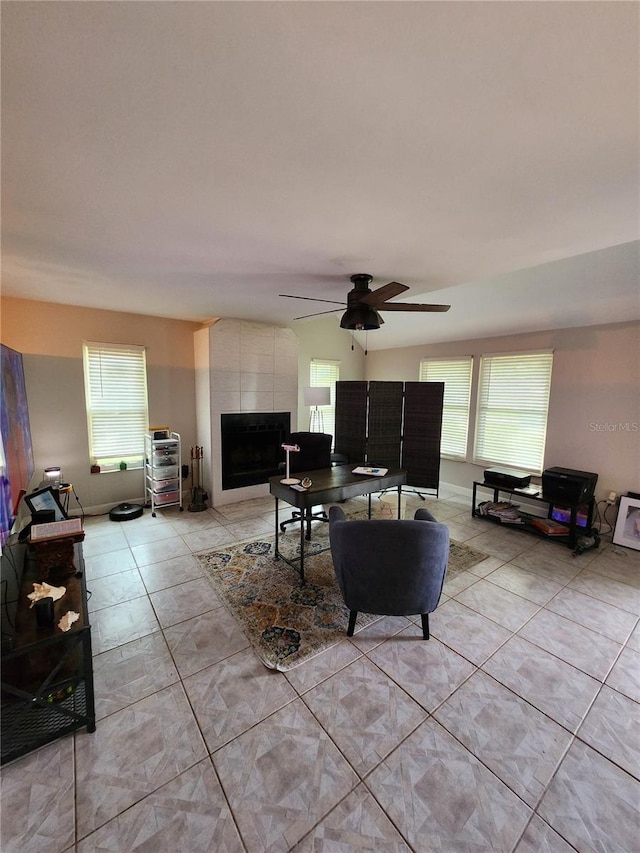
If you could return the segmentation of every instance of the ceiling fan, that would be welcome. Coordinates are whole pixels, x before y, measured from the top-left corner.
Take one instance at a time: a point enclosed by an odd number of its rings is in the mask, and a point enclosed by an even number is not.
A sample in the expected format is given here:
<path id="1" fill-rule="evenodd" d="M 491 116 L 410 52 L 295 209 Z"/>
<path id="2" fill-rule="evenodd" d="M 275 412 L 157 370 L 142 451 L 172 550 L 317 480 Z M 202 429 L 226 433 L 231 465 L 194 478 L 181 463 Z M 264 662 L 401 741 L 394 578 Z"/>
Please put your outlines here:
<path id="1" fill-rule="evenodd" d="M 356 330 L 367 330 L 378 329 L 384 321 L 378 311 L 429 312 L 445 312 L 449 310 L 450 305 L 407 303 L 392 303 L 387 301 L 410 289 L 406 285 L 393 281 L 372 291 L 369 286 L 374 278 L 369 274 L 352 274 L 349 279 L 355 287 L 347 294 L 347 303 L 317 298 L 280 294 L 283 297 L 330 303 L 348 307 L 340 321 L 341 328 Z M 293 319 L 301 319 L 335 312 L 341 309 L 332 309 L 302 316 Z"/>

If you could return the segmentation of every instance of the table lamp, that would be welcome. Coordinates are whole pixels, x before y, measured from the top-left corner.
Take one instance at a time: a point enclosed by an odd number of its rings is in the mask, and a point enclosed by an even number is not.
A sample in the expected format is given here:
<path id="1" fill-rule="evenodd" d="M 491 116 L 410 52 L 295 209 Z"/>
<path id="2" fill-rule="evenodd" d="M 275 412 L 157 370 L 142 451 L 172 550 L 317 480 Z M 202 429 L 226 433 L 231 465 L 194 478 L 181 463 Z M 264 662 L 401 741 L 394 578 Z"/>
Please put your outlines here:
<path id="1" fill-rule="evenodd" d="M 55 490 L 59 489 L 60 487 L 62 477 L 61 470 L 59 466 L 44 468 L 44 478 L 41 484 L 45 487 L 50 487 Z"/>
<path id="2" fill-rule="evenodd" d="M 282 444 L 282 448 L 285 450 L 286 456 L 286 477 L 279 482 L 289 485 L 295 485 L 300 483 L 299 479 L 290 477 L 290 465 L 289 456 L 290 452 L 300 452 L 300 449 L 298 445 L 292 445 Z"/>

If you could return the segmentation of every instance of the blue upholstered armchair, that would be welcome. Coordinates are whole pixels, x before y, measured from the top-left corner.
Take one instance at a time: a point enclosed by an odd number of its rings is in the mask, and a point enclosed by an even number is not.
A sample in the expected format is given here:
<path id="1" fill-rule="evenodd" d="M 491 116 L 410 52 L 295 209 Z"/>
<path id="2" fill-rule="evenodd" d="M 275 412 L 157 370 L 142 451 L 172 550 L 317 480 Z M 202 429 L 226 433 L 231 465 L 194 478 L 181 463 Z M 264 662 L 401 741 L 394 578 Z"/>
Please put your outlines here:
<path id="1" fill-rule="evenodd" d="M 428 614 L 437 608 L 444 582 L 449 553 L 449 532 L 447 526 L 439 522 L 425 509 L 418 509 L 413 520 L 347 520 L 341 507 L 332 506 L 329 513 L 330 544 L 336 577 L 346 605 L 350 611 L 347 634 L 352 637 L 358 612 L 383 615 L 404 615 L 421 614 L 424 640 L 429 639 L 429 627 Z"/>

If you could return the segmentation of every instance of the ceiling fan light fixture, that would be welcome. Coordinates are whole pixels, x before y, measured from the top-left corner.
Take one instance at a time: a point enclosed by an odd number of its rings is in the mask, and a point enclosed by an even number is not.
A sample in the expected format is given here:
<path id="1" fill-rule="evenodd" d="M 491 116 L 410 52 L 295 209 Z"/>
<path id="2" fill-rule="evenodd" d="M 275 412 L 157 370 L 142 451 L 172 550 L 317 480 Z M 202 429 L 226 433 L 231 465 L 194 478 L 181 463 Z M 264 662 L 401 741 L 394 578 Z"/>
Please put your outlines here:
<path id="1" fill-rule="evenodd" d="M 340 327 L 344 329 L 355 330 L 366 330 L 364 331 L 379 329 L 381 324 L 381 318 L 375 310 L 365 305 L 360 305 L 353 307 L 348 307 L 340 321 Z"/>

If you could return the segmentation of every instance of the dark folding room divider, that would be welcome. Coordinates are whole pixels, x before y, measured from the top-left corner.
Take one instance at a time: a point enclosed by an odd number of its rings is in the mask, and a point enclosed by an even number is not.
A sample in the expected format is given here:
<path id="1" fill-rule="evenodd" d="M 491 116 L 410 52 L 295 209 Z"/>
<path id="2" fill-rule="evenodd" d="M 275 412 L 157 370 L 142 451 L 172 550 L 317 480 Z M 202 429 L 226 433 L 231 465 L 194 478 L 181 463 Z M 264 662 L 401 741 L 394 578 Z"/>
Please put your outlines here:
<path id="1" fill-rule="evenodd" d="M 403 400 L 403 382 L 379 382 L 371 381 L 369 385 L 369 400 L 367 446 L 367 460 L 372 460 L 372 464 L 381 467 L 401 467 L 402 442 Z"/>
<path id="2" fill-rule="evenodd" d="M 405 386 L 402 467 L 407 469 L 408 485 L 438 490 L 439 483 L 440 451 L 444 386 L 444 382 L 406 382 Z"/>
<path id="3" fill-rule="evenodd" d="M 367 423 L 368 413 L 368 383 L 364 381 L 337 381 L 336 386 L 334 449 L 336 453 L 343 454 L 351 461 L 358 461 L 362 462 L 366 460 Z"/>
<path id="4" fill-rule="evenodd" d="M 402 467 L 407 469 L 407 485 L 437 491 L 439 485 L 440 447 L 444 383 L 376 381 L 340 381 L 336 383 L 335 451 L 348 457 L 349 462 L 370 464 L 380 467 Z"/>

